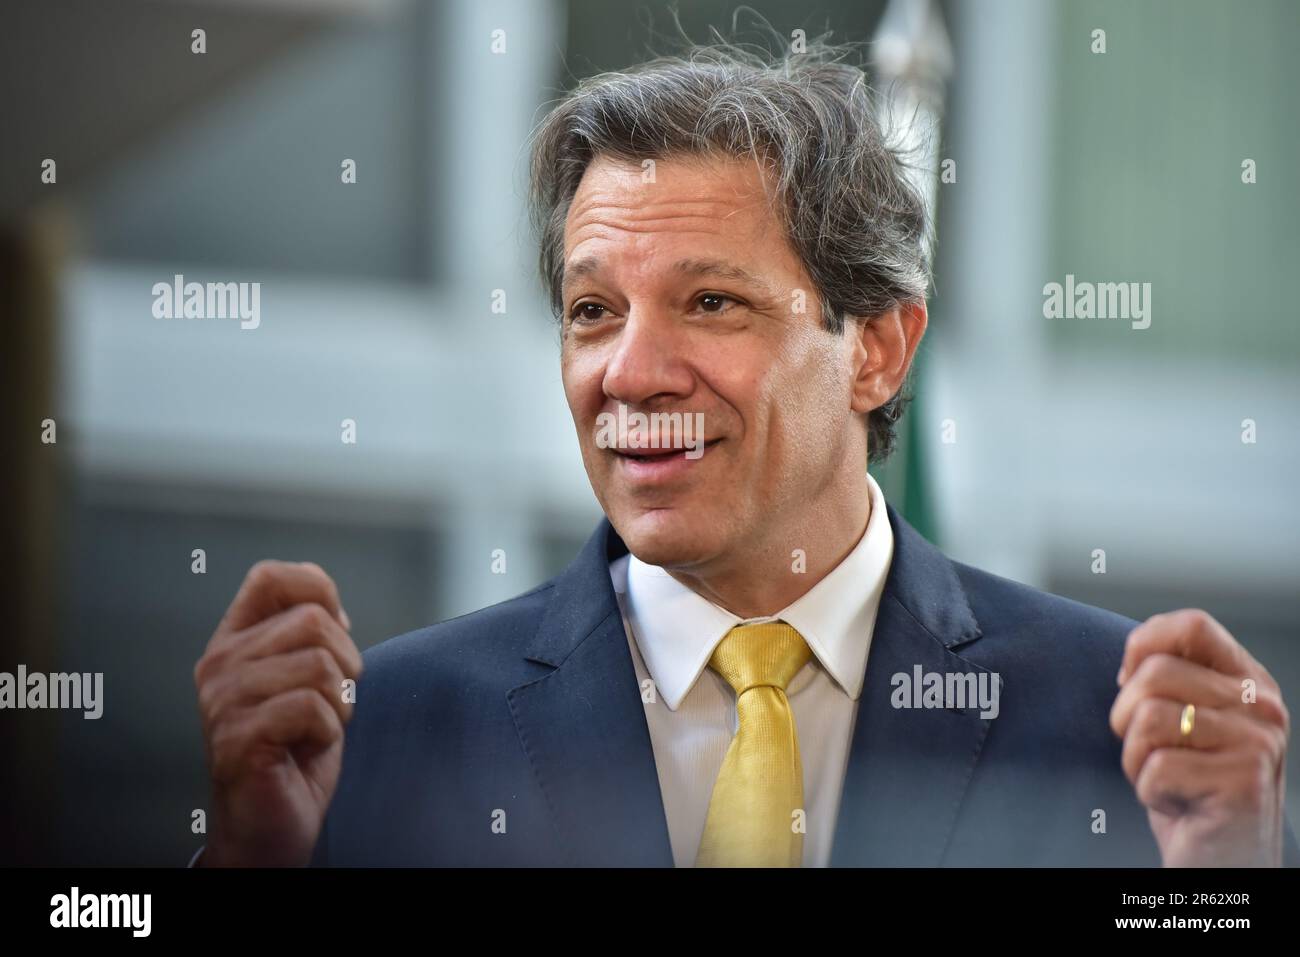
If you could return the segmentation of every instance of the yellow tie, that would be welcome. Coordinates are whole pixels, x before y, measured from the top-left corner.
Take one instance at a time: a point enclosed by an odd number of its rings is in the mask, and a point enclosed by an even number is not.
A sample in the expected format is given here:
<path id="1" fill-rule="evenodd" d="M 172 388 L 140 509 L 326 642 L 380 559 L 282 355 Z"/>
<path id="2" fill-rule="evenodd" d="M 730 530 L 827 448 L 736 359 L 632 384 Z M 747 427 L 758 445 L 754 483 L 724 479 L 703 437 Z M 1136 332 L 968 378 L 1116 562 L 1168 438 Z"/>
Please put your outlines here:
<path id="1" fill-rule="evenodd" d="M 800 634 L 784 621 L 736 626 L 720 641 L 708 664 L 732 686 L 737 696 L 738 729 L 727 752 L 712 791 L 706 822 L 696 861 L 697 867 L 799 867 L 802 862 L 803 814 L 794 815 L 803 809 L 802 769 L 794 718 L 784 689 L 811 657 L 811 650 Z"/>

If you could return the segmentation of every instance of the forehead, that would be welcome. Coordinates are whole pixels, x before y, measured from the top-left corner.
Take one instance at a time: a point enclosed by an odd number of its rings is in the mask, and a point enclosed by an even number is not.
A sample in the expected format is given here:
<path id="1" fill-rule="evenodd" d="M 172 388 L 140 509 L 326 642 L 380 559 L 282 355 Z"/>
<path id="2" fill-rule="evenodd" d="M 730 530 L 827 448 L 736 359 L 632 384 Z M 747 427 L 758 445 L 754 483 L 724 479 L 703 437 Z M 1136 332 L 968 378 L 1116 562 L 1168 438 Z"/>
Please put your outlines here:
<path id="1" fill-rule="evenodd" d="M 658 158 L 650 170 L 635 162 L 597 156 L 589 165 L 573 197 L 566 220 L 564 246 L 566 263 L 597 256 L 603 260 L 620 249 L 634 254 L 707 249 L 717 252 L 742 251 L 750 261 L 765 254 L 782 258 L 790 253 L 767 193 L 764 176 L 755 162 L 725 157 L 686 157 Z"/>

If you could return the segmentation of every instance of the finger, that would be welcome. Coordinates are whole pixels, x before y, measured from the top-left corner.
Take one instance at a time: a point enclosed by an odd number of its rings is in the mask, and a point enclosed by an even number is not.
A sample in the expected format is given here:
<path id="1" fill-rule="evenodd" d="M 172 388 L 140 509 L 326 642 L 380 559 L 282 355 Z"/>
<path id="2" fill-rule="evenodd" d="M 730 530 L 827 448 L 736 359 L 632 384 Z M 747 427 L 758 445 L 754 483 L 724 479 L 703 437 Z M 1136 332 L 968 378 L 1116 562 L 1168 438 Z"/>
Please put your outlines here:
<path id="1" fill-rule="evenodd" d="M 316 646 L 323 647 L 334 656 L 344 677 L 357 678 L 363 669 L 363 660 L 354 642 L 323 606 L 310 603 L 292 607 L 243 631 L 232 632 L 219 629 L 195 666 L 194 675 L 202 703 L 206 686 L 230 672 L 244 666 L 246 662 Z"/>
<path id="2" fill-rule="evenodd" d="M 235 780 L 245 774 L 256 757 L 256 750 L 268 745 L 282 747 L 310 744 L 323 748 L 333 745 L 343 735 L 343 727 L 338 714 L 316 690 L 299 688 L 281 693 L 248 710 L 237 719 L 222 726 L 214 733 L 212 740 L 212 764 L 214 781 Z"/>
<path id="3" fill-rule="evenodd" d="M 1205 706 L 1197 706 L 1192 717 L 1190 734 L 1184 735 L 1181 728 L 1185 705 L 1164 698 L 1147 698 L 1138 703 L 1124 739 L 1121 764 L 1130 782 L 1136 783 L 1141 769 L 1149 755 L 1160 748 L 1175 747 L 1215 750 L 1254 740 L 1267 733 L 1263 726 L 1242 715 Z"/>
<path id="4" fill-rule="evenodd" d="M 1256 677 L 1260 673 L 1272 680 L 1253 657 L 1232 636 L 1223 626 L 1207 613 L 1198 609 L 1186 609 L 1154 616 L 1132 630 L 1127 639 L 1118 679 L 1122 686 L 1148 656 L 1160 653 L 1177 655 L 1227 675 Z"/>
<path id="5" fill-rule="evenodd" d="M 1142 803 L 1153 810 L 1172 816 L 1182 815 L 1209 799 L 1230 813 L 1241 811 L 1271 819 L 1274 808 L 1270 807 L 1277 770 L 1267 752 L 1252 748 L 1236 748 L 1213 750 L 1167 747 L 1155 750 L 1146 758 L 1134 784 L 1135 792 Z"/>
<path id="6" fill-rule="evenodd" d="M 243 630 L 281 611 L 302 603 L 313 602 L 322 606 L 347 629 L 349 623 L 343 610 L 335 583 L 322 568 L 314 563 L 298 563 L 264 560 L 251 567 L 222 621 L 228 630 Z"/>
<path id="7" fill-rule="evenodd" d="M 1172 816 L 1181 816 L 1216 791 L 1216 783 L 1231 773 L 1240 763 L 1230 751 L 1209 751 L 1186 748 L 1161 748 L 1151 752 L 1133 783 L 1136 794 L 1143 805 L 1158 812 Z"/>
<path id="8" fill-rule="evenodd" d="M 1111 727 L 1118 736 L 1125 737 L 1135 709 L 1146 698 L 1165 698 L 1181 706 L 1187 703 L 1226 710 L 1245 707 L 1241 702 L 1241 689 L 1237 680 L 1183 658 L 1163 653 L 1158 653 L 1144 659 L 1116 697 L 1110 716 Z"/>
<path id="9" fill-rule="evenodd" d="M 295 606 L 242 633 L 232 636 L 232 641 L 236 649 L 232 657 L 239 660 L 254 660 L 288 653 L 300 649 L 317 646 L 326 648 L 336 659 L 344 677 L 357 678 L 363 669 L 363 660 L 355 644 L 348 634 L 323 606 L 313 603 Z"/>
<path id="10" fill-rule="evenodd" d="M 320 692 L 334 708 L 343 722 L 350 720 L 353 706 L 343 698 L 344 677 L 336 659 L 330 651 L 320 645 L 246 662 L 239 668 L 230 669 L 200 690 L 200 707 L 208 722 L 215 722 L 223 715 L 237 708 L 249 708 L 282 692 L 298 688 L 309 688 Z"/>

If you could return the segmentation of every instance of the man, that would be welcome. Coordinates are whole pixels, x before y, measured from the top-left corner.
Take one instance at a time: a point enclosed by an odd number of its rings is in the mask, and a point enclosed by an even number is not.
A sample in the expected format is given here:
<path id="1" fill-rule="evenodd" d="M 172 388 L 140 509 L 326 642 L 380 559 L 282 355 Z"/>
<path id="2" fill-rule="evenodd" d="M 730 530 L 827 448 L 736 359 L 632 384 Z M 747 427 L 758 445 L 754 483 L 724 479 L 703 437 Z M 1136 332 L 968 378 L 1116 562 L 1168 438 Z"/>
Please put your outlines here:
<path id="1" fill-rule="evenodd" d="M 359 656 L 335 585 L 319 566 L 266 561 L 252 568 L 195 670 L 213 784 L 212 833 L 200 864 L 618 865 L 1277 865 L 1299 853 L 1283 818 L 1283 765 L 1290 724 L 1276 681 L 1217 622 L 1198 610 L 1156 616 L 1142 625 L 948 561 L 887 506 L 867 467 L 889 453 L 909 366 L 926 327 L 927 225 L 923 204 L 883 140 L 861 72 L 821 48 L 773 65 L 720 47 L 585 81 L 548 116 L 534 141 L 532 191 L 543 273 L 562 328 L 561 373 L 589 479 L 607 518 L 560 576 L 511 601 L 382 643 Z"/>

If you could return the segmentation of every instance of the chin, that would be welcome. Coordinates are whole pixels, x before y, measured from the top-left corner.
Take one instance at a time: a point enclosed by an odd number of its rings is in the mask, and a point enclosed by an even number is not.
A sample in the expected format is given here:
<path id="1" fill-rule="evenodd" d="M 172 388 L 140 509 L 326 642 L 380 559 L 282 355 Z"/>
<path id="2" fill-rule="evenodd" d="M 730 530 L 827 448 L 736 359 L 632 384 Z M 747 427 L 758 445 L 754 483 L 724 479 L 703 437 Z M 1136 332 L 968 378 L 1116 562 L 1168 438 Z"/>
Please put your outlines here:
<path id="1" fill-rule="evenodd" d="M 661 566 L 689 566 L 708 559 L 717 551 L 716 537 L 708 524 L 684 509 L 663 508 L 650 510 L 640 509 L 626 513 L 611 522 L 631 553 L 647 564 Z"/>

